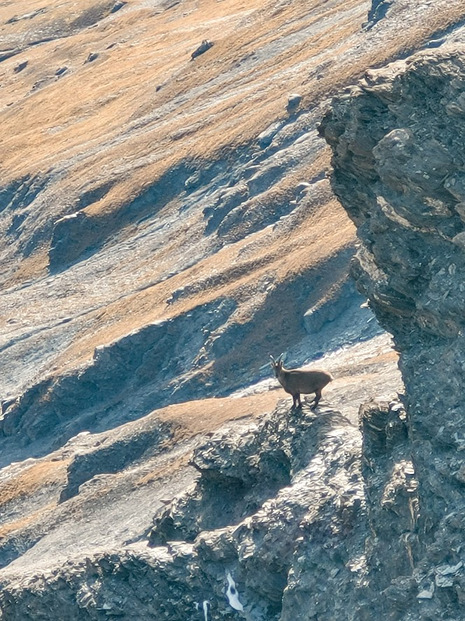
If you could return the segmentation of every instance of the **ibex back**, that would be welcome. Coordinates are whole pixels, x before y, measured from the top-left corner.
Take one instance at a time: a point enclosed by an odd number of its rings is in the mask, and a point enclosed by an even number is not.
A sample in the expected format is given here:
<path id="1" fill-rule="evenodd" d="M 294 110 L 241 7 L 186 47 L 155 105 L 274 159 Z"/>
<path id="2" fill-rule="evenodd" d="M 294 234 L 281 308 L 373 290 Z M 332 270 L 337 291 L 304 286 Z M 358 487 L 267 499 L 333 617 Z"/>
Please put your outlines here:
<path id="1" fill-rule="evenodd" d="M 281 355 L 276 361 L 271 355 L 271 365 L 278 380 L 286 392 L 292 395 L 294 408 L 302 406 L 300 394 L 310 394 L 315 393 L 312 406 L 313 410 L 318 404 L 322 395 L 322 389 L 333 379 L 330 373 L 324 370 L 288 369 L 284 368 Z"/>

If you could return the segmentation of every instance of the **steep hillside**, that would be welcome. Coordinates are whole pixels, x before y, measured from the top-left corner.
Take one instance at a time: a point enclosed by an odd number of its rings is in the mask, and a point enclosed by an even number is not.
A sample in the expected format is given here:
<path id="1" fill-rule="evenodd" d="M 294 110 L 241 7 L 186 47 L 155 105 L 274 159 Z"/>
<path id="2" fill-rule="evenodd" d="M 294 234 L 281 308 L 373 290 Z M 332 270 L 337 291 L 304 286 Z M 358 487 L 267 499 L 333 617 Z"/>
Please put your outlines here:
<path id="1" fill-rule="evenodd" d="M 314 131 L 326 98 L 362 75 L 366 68 L 421 44 L 427 36 L 448 26 L 461 12 L 460 2 L 428 8 L 428 19 L 418 23 L 413 9 L 381 27 L 361 32 L 361 24 L 366 20 L 367 2 L 263 3 L 184 2 L 166 3 L 133 2 L 125 3 L 42 3 L 33 11 L 30 2 L 3 5 L 1 18 L 6 59 L 2 63 L 2 231 L 2 334 L 5 363 L 11 371 L 1 390 L 4 397 L 19 395 L 31 382 L 63 375 L 92 360 L 96 347 L 107 345 L 158 320 L 177 323 L 190 312 L 215 314 L 199 343 L 172 376 L 196 376 L 202 384 L 211 377 L 218 392 L 234 384 L 240 359 L 230 359 L 229 339 L 246 343 L 248 374 L 258 372 L 264 353 L 281 351 L 302 337 L 297 317 L 335 289 L 344 275 L 347 252 L 354 240 L 354 229 L 332 196 L 323 174 L 328 167 L 328 153 Z M 276 317 L 257 327 L 253 317 L 290 303 L 284 327 Z M 215 43 L 206 53 L 191 60 L 191 54 L 205 37 Z M 303 97 L 296 111 L 286 111 L 288 98 L 295 91 Z M 319 272 L 325 276 L 317 287 L 313 284 Z M 176 328 L 189 341 L 192 332 Z"/>
<path id="2" fill-rule="evenodd" d="M 347 278 L 356 247 L 354 206 L 348 218 L 329 182 L 330 150 L 317 131 L 333 97 L 365 76 L 365 88 L 377 86 L 376 68 L 425 48 L 433 55 L 463 37 L 464 2 L 321 0 L 286 2 L 219 0 L 37 2 L 17 0 L 0 6 L 1 229 L 0 394 L 2 398 L 0 478 L 0 611 L 4 619 L 189 619 L 369 619 L 375 598 L 369 588 L 364 541 L 378 516 L 366 495 L 367 486 L 376 496 L 392 465 L 403 460 L 398 479 L 408 480 L 410 464 L 404 439 L 405 413 L 391 399 L 403 390 L 392 344 Z M 288 364 L 319 363 L 336 376 L 317 411 L 290 412 L 290 402 L 270 376 L 269 355 L 286 351 Z M 336 180 L 344 179 L 344 206 L 363 204 L 377 192 L 366 154 L 376 137 L 368 123 L 380 110 L 361 105 L 359 124 L 367 127 L 363 141 L 357 141 L 358 169 L 336 165 Z M 406 519 L 397 526 L 404 534 L 407 521 L 400 482 L 391 504 Z M 323 130 L 332 143 L 349 121 L 346 117 Z M 371 475 L 363 465 L 362 454 L 378 457 L 383 467 Z M 360 404 L 370 401 L 360 416 L 364 439 L 355 425 Z M 322 565 L 329 578 L 323 587 L 314 567 Z M 381 451 L 374 431 L 391 438 Z"/>

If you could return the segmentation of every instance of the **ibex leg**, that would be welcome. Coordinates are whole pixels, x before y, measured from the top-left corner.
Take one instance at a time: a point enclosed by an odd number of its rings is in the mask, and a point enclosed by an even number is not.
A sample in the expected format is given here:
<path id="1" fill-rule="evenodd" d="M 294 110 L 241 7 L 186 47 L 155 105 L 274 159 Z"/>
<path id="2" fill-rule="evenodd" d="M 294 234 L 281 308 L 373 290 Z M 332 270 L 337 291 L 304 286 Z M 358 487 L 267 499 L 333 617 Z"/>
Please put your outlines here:
<path id="1" fill-rule="evenodd" d="M 322 396 L 321 389 L 317 389 L 315 392 L 315 396 L 314 401 L 312 407 L 312 409 L 316 408 Z"/>

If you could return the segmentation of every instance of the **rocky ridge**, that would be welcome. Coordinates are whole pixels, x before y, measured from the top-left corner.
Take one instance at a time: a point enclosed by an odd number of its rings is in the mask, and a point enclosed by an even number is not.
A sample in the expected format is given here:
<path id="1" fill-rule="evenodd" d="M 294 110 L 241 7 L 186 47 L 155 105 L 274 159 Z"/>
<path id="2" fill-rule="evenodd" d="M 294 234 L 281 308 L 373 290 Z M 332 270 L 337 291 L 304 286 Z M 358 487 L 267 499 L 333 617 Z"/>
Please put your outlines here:
<path id="1" fill-rule="evenodd" d="M 31 618 L 25 611 L 30 608 L 37 615 L 36 598 L 40 596 L 42 611 L 36 618 L 46 614 L 68 619 L 99 618 L 102 614 L 127 618 L 200 619 L 203 606 L 207 618 L 283 619 L 344 618 L 348 607 L 359 610 L 360 618 L 369 618 L 370 605 L 365 600 L 367 566 L 364 543 L 366 534 L 366 503 L 360 467 L 360 435 L 357 428 L 339 413 L 325 407 L 317 416 L 306 409 L 290 416 L 287 404 L 281 406 L 258 424 L 243 424 L 241 429 L 224 429 L 195 449 L 192 463 L 200 473 L 195 485 L 159 512 L 149 536 L 150 548 L 144 542 L 127 545 L 125 551 L 109 550 L 81 560 L 70 560 L 60 570 L 22 578 L 3 589 L 2 610 L 8 619 Z M 377 413 L 377 423 L 402 425 L 398 408 L 378 405 L 372 407 Z M 397 482 L 398 499 L 392 494 L 390 509 L 406 504 L 399 490 L 407 487 Z M 328 598 L 328 590 L 342 596 Z M 379 447 L 370 447 L 378 458 Z"/>

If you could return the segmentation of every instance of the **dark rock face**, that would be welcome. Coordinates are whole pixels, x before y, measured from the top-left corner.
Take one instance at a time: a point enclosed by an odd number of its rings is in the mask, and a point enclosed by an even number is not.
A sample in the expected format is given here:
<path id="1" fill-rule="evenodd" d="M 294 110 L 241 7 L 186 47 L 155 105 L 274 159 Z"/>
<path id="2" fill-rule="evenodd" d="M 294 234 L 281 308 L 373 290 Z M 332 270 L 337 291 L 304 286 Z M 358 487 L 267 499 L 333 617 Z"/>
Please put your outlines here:
<path id="1" fill-rule="evenodd" d="M 113 185 L 112 180 L 86 191 L 80 196 L 77 202 L 78 209 L 56 221 L 54 226 L 49 253 L 49 267 L 52 272 L 63 269 L 72 262 L 80 259 L 85 255 L 96 251 L 119 226 L 144 218 L 149 213 L 153 214 L 158 211 L 180 191 L 189 174 L 189 166 L 182 165 L 167 172 L 164 176 L 129 203 L 120 208 L 116 214 L 101 214 L 97 217 L 91 217 L 84 211 L 85 207 L 103 197 Z"/>
<path id="2" fill-rule="evenodd" d="M 368 13 L 368 22 L 367 26 L 370 28 L 380 20 L 384 18 L 388 12 L 394 0 L 372 0 L 371 8 Z"/>
<path id="3" fill-rule="evenodd" d="M 366 551 L 370 585 L 369 591 L 371 600 L 365 611 L 384 619 L 388 609 L 403 608 L 406 603 L 403 599 L 405 591 L 416 597 L 415 581 L 409 577 L 414 567 L 414 558 L 418 558 L 419 544 L 417 524 L 419 518 L 418 495 L 418 484 L 411 458 L 411 448 L 408 441 L 406 412 L 398 401 L 392 403 L 373 401 L 360 407 L 360 425 L 363 437 L 363 456 L 362 469 L 367 499 L 367 510 L 370 534 L 367 539 Z M 397 618 L 395 612 L 391 612 L 392 618 Z"/>
<path id="4" fill-rule="evenodd" d="M 213 45 L 213 43 L 206 39 L 202 41 L 202 42 L 191 55 L 192 60 L 209 50 Z"/>
<path id="5" fill-rule="evenodd" d="M 426 52 L 382 70 L 370 72 L 365 81 L 336 100 L 321 126 L 321 131 L 333 149 L 333 188 L 356 225 L 363 244 L 353 268 L 359 288 L 368 298 L 382 325 L 392 332 L 401 355 L 401 367 L 406 388 L 405 404 L 408 414 L 408 437 L 413 466 L 396 460 L 397 479 L 406 481 L 414 472 L 419 484 L 419 509 L 404 517 L 403 533 L 408 544 L 410 563 L 404 562 L 398 566 L 398 575 L 383 592 L 392 607 L 389 619 L 455 619 L 464 600 L 463 535 L 459 535 L 465 507 L 463 489 L 465 464 L 462 456 L 464 417 L 463 411 L 464 377 L 465 238 L 465 142 L 464 121 L 465 115 L 463 50 L 450 47 L 441 54 Z M 413 528 L 409 520 L 418 522 Z"/>
<path id="6" fill-rule="evenodd" d="M 161 444 L 172 436 L 172 430 L 169 424 L 156 423 L 133 434 L 131 429 L 125 433 L 124 429 L 110 440 L 103 440 L 98 446 L 76 454 L 67 469 L 67 484 L 61 492 L 60 501 L 65 501 L 77 494 L 80 486 L 97 475 L 118 472 L 148 453 L 152 454 L 158 452 Z"/>

